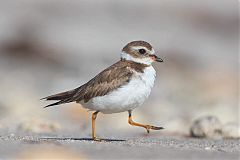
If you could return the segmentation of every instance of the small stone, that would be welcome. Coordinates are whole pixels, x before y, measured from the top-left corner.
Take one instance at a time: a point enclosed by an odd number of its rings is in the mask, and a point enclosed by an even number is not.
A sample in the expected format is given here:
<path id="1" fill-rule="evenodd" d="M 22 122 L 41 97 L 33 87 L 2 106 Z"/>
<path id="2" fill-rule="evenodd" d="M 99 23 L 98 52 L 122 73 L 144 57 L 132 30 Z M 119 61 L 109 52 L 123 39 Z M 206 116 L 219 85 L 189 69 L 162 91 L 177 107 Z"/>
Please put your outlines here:
<path id="1" fill-rule="evenodd" d="M 235 139 L 240 138 L 240 127 L 237 123 L 231 122 L 228 123 L 224 125 L 223 124 L 222 130 L 222 134 L 224 138 L 231 138 Z"/>
<path id="2" fill-rule="evenodd" d="M 195 120 L 191 126 L 190 130 L 190 134 L 192 137 L 207 138 L 219 139 L 222 138 L 222 129 L 221 127 L 222 125 L 218 118 L 214 116 L 206 116 Z"/>

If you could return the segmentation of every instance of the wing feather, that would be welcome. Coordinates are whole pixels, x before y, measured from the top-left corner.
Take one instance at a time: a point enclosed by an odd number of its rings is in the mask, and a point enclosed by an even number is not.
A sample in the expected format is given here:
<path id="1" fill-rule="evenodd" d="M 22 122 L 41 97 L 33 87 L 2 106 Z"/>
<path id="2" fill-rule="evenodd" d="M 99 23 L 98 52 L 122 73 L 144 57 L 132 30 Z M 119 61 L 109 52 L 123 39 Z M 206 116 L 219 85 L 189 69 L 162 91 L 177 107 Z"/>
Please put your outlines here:
<path id="1" fill-rule="evenodd" d="M 75 89 L 68 91 L 60 93 L 43 98 L 43 99 L 50 100 L 59 100 L 58 102 L 45 106 L 48 107 L 65 103 L 75 102 L 79 102 L 83 100 L 85 103 L 87 102 L 94 97 L 103 96 L 123 85 L 130 81 L 131 78 L 133 74 L 133 72 L 129 67 L 128 63 L 125 61 L 118 61 L 118 62 L 109 67 L 100 73 L 92 79 L 83 85 Z"/>

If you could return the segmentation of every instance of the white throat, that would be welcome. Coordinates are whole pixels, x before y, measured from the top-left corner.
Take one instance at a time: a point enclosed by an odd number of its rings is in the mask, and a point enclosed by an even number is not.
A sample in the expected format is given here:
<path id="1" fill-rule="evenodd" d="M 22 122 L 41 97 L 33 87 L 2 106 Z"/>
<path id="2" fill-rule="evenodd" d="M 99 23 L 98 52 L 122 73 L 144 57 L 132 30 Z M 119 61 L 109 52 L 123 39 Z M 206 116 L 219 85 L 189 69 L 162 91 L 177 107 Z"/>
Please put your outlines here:
<path id="1" fill-rule="evenodd" d="M 146 58 L 148 57 L 144 58 L 136 58 L 132 56 L 131 55 L 126 53 L 127 52 L 122 52 L 121 54 L 121 58 L 127 60 L 135 62 L 144 64 L 149 65 L 151 65 L 153 61 L 151 58 Z"/>

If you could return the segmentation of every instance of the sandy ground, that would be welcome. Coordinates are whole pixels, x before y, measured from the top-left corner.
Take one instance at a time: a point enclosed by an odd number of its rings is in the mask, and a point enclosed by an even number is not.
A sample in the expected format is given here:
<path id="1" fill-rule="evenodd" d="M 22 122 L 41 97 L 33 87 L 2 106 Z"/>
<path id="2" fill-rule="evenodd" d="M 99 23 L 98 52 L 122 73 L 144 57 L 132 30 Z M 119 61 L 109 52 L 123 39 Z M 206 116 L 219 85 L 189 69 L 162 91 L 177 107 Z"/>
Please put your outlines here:
<path id="1" fill-rule="evenodd" d="M 167 136 L 146 136 L 148 135 L 132 138 L 128 138 L 123 141 L 119 141 L 120 139 L 113 138 L 109 140 L 100 142 L 94 142 L 86 138 L 78 138 L 63 136 L 47 136 L 43 135 L 27 136 L 7 135 L 0 137 L 0 152 L 1 158 L 33 158 L 51 158 L 74 159 L 145 159 L 149 158 L 154 159 L 225 159 L 238 159 L 240 155 L 239 151 L 240 149 L 240 140 L 221 140 L 199 139 L 185 137 Z"/>

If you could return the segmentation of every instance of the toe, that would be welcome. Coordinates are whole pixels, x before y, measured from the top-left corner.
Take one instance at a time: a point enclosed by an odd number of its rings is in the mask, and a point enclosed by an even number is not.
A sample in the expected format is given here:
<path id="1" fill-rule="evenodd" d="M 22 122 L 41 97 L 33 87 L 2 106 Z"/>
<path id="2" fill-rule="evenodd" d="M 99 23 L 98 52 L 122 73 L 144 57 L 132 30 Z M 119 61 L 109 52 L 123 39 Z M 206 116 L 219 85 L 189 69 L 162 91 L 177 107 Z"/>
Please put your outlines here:
<path id="1" fill-rule="evenodd" d="M 161 127 L 151 126 L 151 129 L 156 130 L 160 130 L 165 128 Z"/>
<path id="2" fill-rule="evenodd" d="M 150 130 L 148 129 L 146 129 L 148 134 L 149 132 L 150 134 Z"/>
<path id="3" fill-rule="evenodd" d="M 103 140 L 101 139 L 96 137 L 92 139 L 94 140 L 92 141 L 96 141 L 99 142 Z"/>

